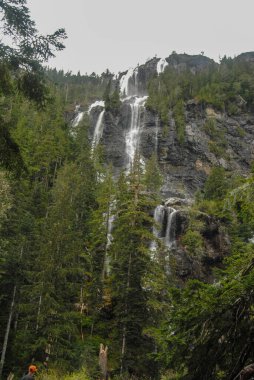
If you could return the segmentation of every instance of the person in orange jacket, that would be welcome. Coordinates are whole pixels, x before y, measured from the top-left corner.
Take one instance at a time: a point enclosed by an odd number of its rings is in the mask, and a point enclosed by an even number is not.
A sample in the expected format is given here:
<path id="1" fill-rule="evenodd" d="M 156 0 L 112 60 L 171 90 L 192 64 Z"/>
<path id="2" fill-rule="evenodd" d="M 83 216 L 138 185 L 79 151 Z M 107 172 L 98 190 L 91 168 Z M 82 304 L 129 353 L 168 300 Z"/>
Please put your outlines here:
<path id="1" fill-rule="evenodd" d="M 34 374 L 36 373 L 37 369 L 38 368 L 34 365 L 30 365 L 28 369 L 28 374 L 27 374 L 24 376 L 23 376 L 21 380 L 33 380 L 34 378 Z"/>

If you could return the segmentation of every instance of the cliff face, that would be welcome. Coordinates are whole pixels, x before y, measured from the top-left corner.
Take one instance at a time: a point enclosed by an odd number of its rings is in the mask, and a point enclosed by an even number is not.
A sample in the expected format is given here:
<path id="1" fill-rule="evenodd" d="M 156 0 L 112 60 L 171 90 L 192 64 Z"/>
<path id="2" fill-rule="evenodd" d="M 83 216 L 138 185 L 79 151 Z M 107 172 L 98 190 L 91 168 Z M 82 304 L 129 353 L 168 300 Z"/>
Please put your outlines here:
<path id="1" fill-rule="evenodd" d="M 140 128 L 138 138 L 139 152 L 144 159 L 148 159 L 155 152 L 157 156 L 161 171 L 164 177 L 164 183 L 162 189 L 163 197 L 176 196 L 183 198 L 190 197 L 202 187 L 213 166 L 221 166 L 228 170 L 245 174 L 249 172 L 250 165 L 254 158 L 254 115 L 246 113 L 233 117 L 226 114 L 218 113 L 212 108 L 203 109 L 193 101 L 185 105 L 185 136 L 183 144 L 178 141 L 174 117 L 169 112 L 169 122 L 167 126 L 163 126 L 158 116 L 143 107 L 140 112 Z M 116 173 L 125 168 L 128 160 L 126 137 L 130 127 L 132 116 L 130 102 L 125 100 L 122 104 L 118 117 L 113 116 L 110 112 L 105 112 L 103 131 L 101 141 L 104 147 L 107 161 L 113 163 Z"/>
<path id="2" fill-rule="evenodd" d="M 135 144 L 130 148 L 138 150 L 141 156 L 146 160 L 155 152 L 164 178 L 162 193 L 163 197 L 176 196 L 183 198 L 192 197 L 196 190 L 202 187 L 212 167 L 216 165 L 221 166 L 228 170 L 244 174 L 248 173 L 250 165 L 254 158 L 254 115 L 245 111 L 245 101 L 240 96 L 238 100 L 238 116 L 230 116 L 226 113 L 218 112 L 210 106 L 205 108 L 192 99 L 184 104 L 185 122 L 184 141 L 178 141 L 176 124 L 172 112 L 168 109 L 168 125 L 163 125 L 158 115 L 145 108 L 145 101 L 140 102 L 147 93 L 148 81 L 169 66 L 178 71 L 189 69 L 194 72 L 202 71 L 211 65 L 217 65 L 214 61 L 201 55 L 197 56 L 190 56 L 186 54 L 173 54 L 164 60 L 154 58 L 145 64 L 121 74 L 118 78 L 122 95 L 121 104 L 117 117 L 107 110 L 104 114 L 100 141 L 104 146 L 107 163 L 112 162 L 116 173 L 125 168 L 130 160 L 129 143 Z M 90 115 L 92 126 L 92 131 L 95 130 L 101 108 L 94 107 Z M 251 60 L 253 55 L 249 52 L 238 57 L 238 59 Z"/>
<path id="3" fill-rule="evenodd" d="M 129 168 L 137 151 L 144 162 L 155 153 L 163 176 L 163 185 L 161 189 L 162 198 L 166 203 L 157 207 L 154 213 L 154 218 L 161 226 L 159 231 L 155 231 L 155 235 L 165 244 L 165 258 L 168 268 L 174 267 L 174 271 L 181 282 L 191 277 L 200 278 L 212 281 L 211 269 L 212 265 L 219 265 L 224 255 L 229 252 L 230 244 L 228 237 L 223 231 L 218 221 L 204 214 L 195 215 L 196 220 L 204 226 L 197 234 L 198 238 L 202 247 L 195 252 L 189 252 L 184 243 L 184 237 L 189 227 L 189 209 L 185 202 L 192 199 L 196 191 L 202 189 L 207 177 L 214 166 L 220 166 L 229 171 L 247 176 L 254 158 L 254 114 L 247 111 L 245 100 L 239 96 L 234 100 L 237 108 L 237 116 L 232 116 L 224 112 L 220 112 L 211 106 L 204 106 L 193 98 L 184 103 L 184 128 L 183 139 L 179 141 L 176 123 L 172 110 L 168 109 L 168 123 L 162 122 L 158 114 L 146 108 L 147 92 L 147 87 L 150 80 L 162 72 L 168 65 L 177 72 L 189 69 L 194 74 L 217 64 L 209 58 L 202 56 L 193 56 L 172 54 L 169 58 L 163 59 L 154 58 L 145 64 L 121 74 L 118 78 L 121 94 L 121 105 L 117 112 L 111 112 L 105 109 L 105 105 L 95 103 L 90 112 L 91 130 L 91 140 L 96 141 L 95 136 L 99 136 L 99 140 L 104 148 L 107 163 L 112 163 L 116 175 L 121 171 Z M 250 62 L 253 58 L 252 52 L 236 57 L 240 60 Z"/>
<path id="4" fill-rule="evenodd" d="M 176 244 L 171 254 L 175 274 L 180 281 L 183 282 L 190 278 L 198 278 L 208 282 L 213 282 L 214 276 L 213 278 L 212 268 L 221 266 L 223 258 L 230 252 L 230 241 L 228 236 L 224 231 L 219 221 L 206 214 L 198 213 L 193 217 L 198 223 L 202 223 L 202 227 L 200 231 L 200 238 L 202 242 L 201 247 L 191 251 L 185 246 L 183 237 L 189 224 L 189 214 L 188 209 L 184 210 L 180 208 L 176 220 Z"/>
<path id="5" fill-rule="evenodd" d="M 235 117 L 231 117 L 226 114 L 216 113 L 213 109 L 209 108 L 203 110 L 193 102 L 185 106 L 185 138 L 183 143 L 179 143 L 177 136 L 174 118 L 170 115 L 168 128 L 162 127 L 156 116 L 146 111 L 146 121 L 140 135 L 140 140 L 141 154 L 146 158 L 150 157 L 153 151 L 157 151 L 158 159 L 161 169 L 164 175 L 164 183 L 162 191 L 165 196 L 177 196 L 184 197 L 192 196 L 196 190 L 202 188 L 208 174 L 213 166 L 222 166 L 228 170 L 245 174 L 249 172 L 250 165 L 254 158 L 254 115 L 248 114 L 243 114 Z"/>

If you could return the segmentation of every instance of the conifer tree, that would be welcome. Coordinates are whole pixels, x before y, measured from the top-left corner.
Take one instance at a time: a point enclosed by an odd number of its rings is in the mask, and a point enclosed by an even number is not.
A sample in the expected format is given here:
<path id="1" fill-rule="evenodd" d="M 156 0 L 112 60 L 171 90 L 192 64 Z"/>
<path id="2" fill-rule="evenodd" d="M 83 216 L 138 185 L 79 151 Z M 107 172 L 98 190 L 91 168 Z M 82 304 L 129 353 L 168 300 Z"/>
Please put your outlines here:
<path id="1" fill-rule="evenodd" d="M 113 240 L 110 251 L 112 264 L 111 275 L 112 300 L 113 316 L 113 326 L 111 337 L 114 343 L 114 354 L 121 373 L 127 372 L 131 373 L 142 374 L 146 372 L 145 366 L 146 359 L 146 355 L 151 348 L 151 341 L 143 335 L 142 331 L 147 322 L 147 291 L 144 287 L 144 277 L 150 269 L 151 261 L 149 248 L 149 244 L 152 239 L 151 228 L 153 222 L 149 214 L 149 209 L 151 206 L 151 202 L 145 191 L 145 187 L 143 183 L 141 167 L 137 156 L 134 163 L 128 178 L 123 174 L 120 178 L 117 186 L 116 207 L 116 219 L 114 223 Z"/>

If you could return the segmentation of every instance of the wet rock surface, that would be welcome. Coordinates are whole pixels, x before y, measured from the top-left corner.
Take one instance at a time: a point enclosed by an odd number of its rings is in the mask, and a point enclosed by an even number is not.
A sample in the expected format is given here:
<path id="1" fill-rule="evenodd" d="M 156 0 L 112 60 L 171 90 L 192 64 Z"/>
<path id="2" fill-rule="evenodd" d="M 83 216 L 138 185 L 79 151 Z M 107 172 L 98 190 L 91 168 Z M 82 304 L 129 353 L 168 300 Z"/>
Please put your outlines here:
<path id="1" fill-rule="evenodd" d="M 140 155 L 145 159 L 149 159 L 154 152 L 157 156 L 161 171 L 164 177 L 164 183 L 162 189 L 163 197 L 175 196 L 184 198 L 193 196 L 196 191 L 202 187 L 213 166 L 222 166 L 227 170 L 247 174 L 254 157 L 254 117 L 249 114 L 243 114 L 239 116 L 217 115 L 214 136 L 206 130 L 207 115 L 205 110 L 201 111 L 199 105 L 194 105 L 190 111 L 186 111 L 185 141 L 182 145 L 178 142 L 174 119 L 170 118 L 167 127 L 163 126 L 157 115 L 147 110 L 145 111 L 144 122 L 140 129 L 139 142 Z M 130 107 L 127 103 L 122 105 L 119 115 L 116 119 L 109 113 L 105 112 L 105 123 L 102 141 L 105 149 L 107 162 L 111 162 L 116 169 L 123 169 L 126 162 L 126 144 L 125 139 L 131 117 Z"/>
<path id="2" fill-rule="evenodd" d="M 177 130 L 171 110 L 169 108 L 169 116 L 167 125 L 163 124 L 157 114 L 145 108 L 141 110 L 139 132 L 136 137 L 139 152 L 144 161 L 150 158 L 154 152 L 157 156 L 159 165 L 164 178 L 164 182 L 161 191 L 163 199 L 174 196 L 184 198 L 192 197 L 198 189 L 202 188 L 207 177 L 214 166 L 221 166 L 227 170 L 235 173 L 248 174 L 251 163 L 254 159 L 254 114 L 246 112 L 246 101 L 239 96 L 236 100 L 238 111 L 236 116 L 229 115 L 215 109 L 211 106 L 204 106 L 195 99 L 189 99 L 184 106 L 185 116 L 185 126 L 184 141 L 180 143 L 177 137 Z M 158 64 L 161 60 L 155 56 L 144 64 L 121 74 L 118 79 L 120 83 L 125 78 L 125 87 L 131 95 L 126 97 L 122 96 L 122 104 L 116 116 L 105 110 L 103 131 L 101 141 L 105 151 L 106 161 L 113 164 L 116 173 L 126 168 L 128 157 L 126 150 L 126 138 L 132 122 L 133 116 L 131 105 L 134 100 L 147 94 L 147 86 L 152 77 L 158 75 Z M 212 60 L 202 55 L 191 56 L 186 54 L 172 54 L 163 60 L 166 65 L 177 71 L 188 69 L 195 73 L 205 69 L 211 65 L 218 65 Z M 101 107 L 96 107 L 91 114 L 91 128 L 94 129 Z M 235 59 L 251 61 L 253 59 L 254 53 L 245 53 Z"/>

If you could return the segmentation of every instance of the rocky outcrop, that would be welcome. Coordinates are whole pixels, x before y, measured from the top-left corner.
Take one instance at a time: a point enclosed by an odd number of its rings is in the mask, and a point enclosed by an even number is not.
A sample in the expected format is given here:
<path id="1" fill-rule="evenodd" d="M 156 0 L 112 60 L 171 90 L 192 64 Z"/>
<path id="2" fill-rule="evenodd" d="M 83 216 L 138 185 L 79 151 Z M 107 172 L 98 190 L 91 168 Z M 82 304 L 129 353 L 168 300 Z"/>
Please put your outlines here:
<path id="1" fill-rule="evenodd" d="M 235 59 L 239 61 L 248 62 L 254 62 L 254 52 L 247 52 L 243 53 L 237 56 Z"/>
<path id="2" fill-rule="evenodd" d="M 254 115 L 247 112 L 245 108 L 246 103 L 243 98 L 239 97 L 234 101 L 238 111 L 236 116 L 231 116 L 225 113 L 219 112 L 211 107 L 204 107 L 194 99 L 190 99 L 184 106 L 185 114 L 185 126 L 184 141 L 179 142 L 174 118 L 169 109 L 168 125 L 162 124 L 158 115 L 145 108 L 140 111 L 141 121 L 138 135 L 135 136 L 141 157 L 145 160 L 150 158 L 154 152 L 157 156 L 160 168 L 164 178 L 164 182 L 161 190 L 163 198 L 174 196 L 181 198 L 193 197 L 194 193 L 202 187 L 213 166 L 223 166 L 226 170 L 248 175 L 250 165 L 254 158 Z M 130 96 L 122 100 L 122 104 L 116 117 L 107 110 L 104 116 L 104 127 L 101 142 L 104 146 L 107 163 L 112 162 L 116 174 L 126 167 L 128 160 L 126 149 L 126 141 L 133 117 L 133 108 L 131 104 L 135 103 L 135 97 L 142 96 L 146 93 L 149 80 L 157 73 L 159 58 L 153 58 L 145 64 L 121 74 L 117 80 L 121 81 L 125 77 Z M 214 61 L 202 55 L 191 56 L 186 54 L 172 54 L 164 60 L 164 61 L 175 70 L 179 71 L 188 69 L 195 73 L 212 65 L 217 65 Z M 94 108 L 90 116 L 93 130 L 98 119 L 100 108 Z M 254 55 L 253 53 L 245 53 L 235 59 L 251 60 Z"/>
<path id="3" fill-rule="evenodd" d="M 146 62 L 145 64 L 139 65 L 134 69 L 131 69 L 133 74 L 129 80 L 129 90 L 128 95 L 133 95 L 142 96 L 147 95 L 147 87 L 149 82 L 154 76 L 158 75 L 158 69 L 157 65 L 160 59 L 155 57 Z M 209 58 L 202 55 L 197 55 L 179 54 L 173 53 L 164 59 L 169 67 L 179 72 L 189 70 L 194 74 L 203 70 L 207 68 L 212 65 L 217 65 L 213 60 Z M 124 71 L 126 72 L 121 73 L 118 78 L 119 82 L 124 75 L 128 74 L 128 71 Z"/>
<path id="4" fill-rule="evenodd" d="M 217 65 L 213 60 L 203 55 L 196 55 L 180 54 L 172 53 L 166 60 L 170 66 L 179 72 L 189 69 L 194 74 L 203 70 L 207 68 L 211 65 Z"/>
<path id="5" fill-rule="evenodd" d="M 212 270 L 214 266 L 219 267 L 222 265 L 222 260 L 230 251 L 230 242 L 228 236 L 223 229 L 220 221 L 204 213 L 198 212 L 194 215 L 190 213 L 188 208 L 182 206 L 178 206 L 175 223 L 175 245 L 171 248 L 170 259 L 171 264 L 174 273 L 181 283 L 190 278 L 197 278 L 209 282 L 213 282 L 214 278 Z M 195 224 L 200 226 L 192 229 L 192 231 L 199 231 L 202 246 L 200 249 L 196 249 L 192 252 L 184 243 L 184 237 L 188 229 Z"/>
<path id="6" fill-rule="evenodd" d="M 254 159 L 254 115 L 244 113 L 235 117 L 217 113 L 212 109 L 203 109 L 199 104 L 186 104 L 186 116 L 185 139 L 181 145 L 178 140 L 174 118 L 170 115 L 168 126 L 163 126 L 157 115 L 147 110 L 145 111 L 144 122 L 141 128 L 139 148 L 141 156 L 147 159 L 155 152 L 157 155 L 159 164 L 164 177 L 164 183 L 162 189 L 163 197 L 175 196 L 184 198 L 193 196 L 196 191 L 202 187 L 213 166 L 221 166 L 230 171 L 248 174 L 251 163 Z M 117 171 L 123 167 L 126 161 L 125 144 L 125 138 L 131 118 L 129 103 L 124 103 L 118 118 L 114 118 L 110 113 L 105 113 L 105 127 L 102 142 L 105 147 L 107 161 L 112 162 Z M 214 130 L 210 131 L 207 122 L 212 119 Z"/>

